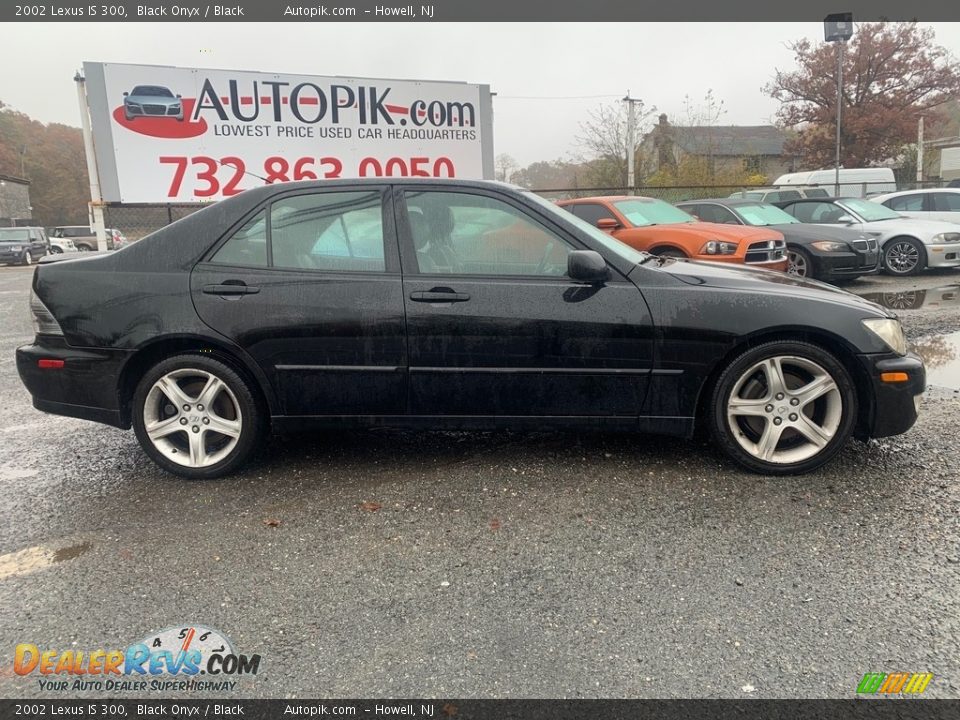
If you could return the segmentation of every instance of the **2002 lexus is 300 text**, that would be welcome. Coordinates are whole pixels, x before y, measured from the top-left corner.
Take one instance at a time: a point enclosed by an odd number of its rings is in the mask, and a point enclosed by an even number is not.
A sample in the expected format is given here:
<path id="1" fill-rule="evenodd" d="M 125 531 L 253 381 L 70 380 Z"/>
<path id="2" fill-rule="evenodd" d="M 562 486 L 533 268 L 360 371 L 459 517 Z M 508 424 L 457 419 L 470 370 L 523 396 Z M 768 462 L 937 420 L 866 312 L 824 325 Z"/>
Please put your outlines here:
<path id="1" fill-rule="evenodd" d="M 38 409 L 133 429 L 147 454 L 164 469 L 191 478 L 217 477 L 241 467 L 269 429 L 295 425 L 386 425 L 464 429 L 500 427 L 590 427 L 688 436 L 702 425 L 729 456 L 749 470 L 776 475 L 809 471 L 832 458 L 853 434 L 862 438 L 901 434 L 914 424 L 926 374 L 919 358 L 909 353 L 899 321 L 881 307 L 837 289 L 770 271 L 662 258 L 638 252 L 530 192 L 501 184 L 465 181 L 380 179 L 268 185 L 219 202 L 114 253 L 40 264 L 34 272 L 31 308 L 37 330 L 34 343 L 17 350 L 18 370 Z"/>

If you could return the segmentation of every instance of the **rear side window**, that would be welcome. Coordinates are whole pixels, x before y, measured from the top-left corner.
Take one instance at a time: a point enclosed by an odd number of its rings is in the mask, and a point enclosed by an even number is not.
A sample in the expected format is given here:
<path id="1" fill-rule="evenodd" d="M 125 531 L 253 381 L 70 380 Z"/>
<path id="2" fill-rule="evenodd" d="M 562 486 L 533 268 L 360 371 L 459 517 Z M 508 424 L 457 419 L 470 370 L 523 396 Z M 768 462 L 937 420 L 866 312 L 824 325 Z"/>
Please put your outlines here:
<path id="1" fill-rule="evenodd" d="M 895 211 L 920 211 L 924 210 L 923 203 L 924 198 L 922 194 L 910 194 L 887 199 L 883 204 Z"/>
<path id="2" fill-rule="evenodd" d="M 381 192 L 337 192 L 300 195 L 279 199 L 249 220 L 218 249 L 210 261 L 217 263 L 261 267 L 339 272 L 385 271 L 385 259 Z"/>
<path id="3" fill-rule="evenodd" d="M 385 271 L 385 262 L 381 192 L 341 192 L 300 195 L 275 201 L 271 208 L 271 240 L 274 267 L 334 271 Z"/>
<path id="4" fill-rule="evenodd" d="M 239 229 L 231 237 L 213 256 L 212 262 L 235 265 L 267 267 L 267 254 L 266 211 L 261 211 L 247 222 Z"/>
<path id="5" fill-rule="evenodd" d="M 699 212 L 696 213 L 700 220 L 707 222 L 725 224 L 739 224 L 734 214 L 728 209 L 719 205 L 703 204 L 698 206 Z M 689 212 L 690 208 L 686 208 Z"/>

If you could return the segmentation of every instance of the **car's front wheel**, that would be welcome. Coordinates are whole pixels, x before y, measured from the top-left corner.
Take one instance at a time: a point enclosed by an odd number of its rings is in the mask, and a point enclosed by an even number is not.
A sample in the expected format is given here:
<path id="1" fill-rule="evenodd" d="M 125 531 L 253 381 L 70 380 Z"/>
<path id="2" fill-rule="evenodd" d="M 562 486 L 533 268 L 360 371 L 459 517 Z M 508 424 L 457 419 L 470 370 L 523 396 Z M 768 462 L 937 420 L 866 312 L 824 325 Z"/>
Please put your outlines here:
<path id="1" fill-rule="evenodd" d="M 788 264 L 787 273 L 797 277 L 807 278 L 813 276 L 813 263 L 810 254 L 802 248 L 796 247 L 790 247 L 787 254 L 788 258 Z"/>
<path id="2" fill-rule="evenodd" d="M 889 240 L 883 247 L 883 264 L 886 271 L 892 275 L 907 276 L 921 272 L 926 266 L 927 262 L 926 248 L 918 240 L 908 237 L 900 237 Z"/>
<path id="3" fill-rule="evenodd" d="M 30 250 L 29 249 L 24 252 L 23 258 L 21 260 L 21 264 L 25 266 L 30 266 L 33 262 L 33 258 Z"/>
<path id="4" fill-rule="evenodd" d="M 136 388 L 133 400 L 133 426 L 140 444 L 153 461 L 169 472 L 192 479 L 216 478 L 231 473 L 244 464 L 258 447 L 266 425 L 266 413 L 260 406 L 247 382 L 227 364 L 213 358 L 197 355 L 180 355 L 160 362 L 145 374 Z"/>
<path id="5" fill-rule="evenodd" d="M 829 461 L 843 446 L 851 435 L 857 415 L 857 399 L 855 387 L 848 371 L 833 355 L 821 347 L 803 342 L 773 341 L 749 350 L 733 360 L 721 373 L 713 390 L 709 414 L 712 435 L 725 453 L 742 466 L 756 472 L 774 475 L 798 474 L 812 470 Z"/>

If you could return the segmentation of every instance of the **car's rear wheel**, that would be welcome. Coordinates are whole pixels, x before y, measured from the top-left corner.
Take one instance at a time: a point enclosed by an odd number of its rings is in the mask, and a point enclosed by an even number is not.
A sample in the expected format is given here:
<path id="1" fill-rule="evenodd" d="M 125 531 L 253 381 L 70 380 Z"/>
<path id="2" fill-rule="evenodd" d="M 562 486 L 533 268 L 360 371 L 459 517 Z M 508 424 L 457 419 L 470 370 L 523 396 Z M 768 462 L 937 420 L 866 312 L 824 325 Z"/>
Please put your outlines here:
<path id="1" fill-rule="evenodd" d="M 709 414 L 712 435 L 727 455 L 744 467 L 755 472 L 774 475 L 798 474 L 812 470 L 829 461 L 843 446 L 851 435 L 857 414 L 857 399 L 855 387 L 847 370 L 834 356 L 822 348 L 805 342 L 773 341 L 749 350 L 732 361 L 719 377 L 713 391 Z"/>
<path id="2" fill-rule="evenodd" d="M 807 278 L 813 276 L 813 268 L 812 259 L 809 253 L 804 249 L 797 247 L 790 247 L 787 252 L 788 262 L 787 273 L 793 276 Z"/>
<path id="3" fill-rule="evenodd" d="M 892 275 L 907 276 L 919 273 L 926 267 L 927 259 L 925 247 L 917 239 L 906 237 L 892 238 L 883 247 L 883 264 L 886 271 Z"/>
<path id="4" fill-rule="evenodd" d="M 196 355 L 180 355 L 160 362 L 145 374 L 136 388 L 133 401 L 133 425 L 141 446 L 158 465 L 169 472 L 192 479 L 214 478 L 229 474 L 244 464 L 259 445 L 266 423 L 266 415 L 246 381 L 229 366 L 213 358 Z"/>
<path id="5" fill-rule="evenodd" d="M 76 247 L 78 251 L 83 252 L 92 252 L 93 248 L 91 246 L 83 244 L 76 244 Z"/>

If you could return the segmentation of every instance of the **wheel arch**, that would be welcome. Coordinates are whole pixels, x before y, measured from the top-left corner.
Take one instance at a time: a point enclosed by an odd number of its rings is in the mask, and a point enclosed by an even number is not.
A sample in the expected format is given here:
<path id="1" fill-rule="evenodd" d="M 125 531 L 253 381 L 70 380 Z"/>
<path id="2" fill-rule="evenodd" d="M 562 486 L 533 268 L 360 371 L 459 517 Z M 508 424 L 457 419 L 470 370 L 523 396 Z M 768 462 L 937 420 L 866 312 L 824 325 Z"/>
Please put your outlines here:
<path id="1" fill-rule="evenodd" d="M 863 437 L 873 414 L 873 398 L 871 380 L 865 368 L 856 359 L 857 349 L 843 337 L 819 328 L 805 327 L 779 327 L 758 331 L 743 337 L 716 363 L 699 390 L 696 406 L 695 425 L 697 433 L 704 430 L 705 417 L 716 382 L 725 368 L 738 356 L 754 347 L 772 341 L 805 342 L 819 346 L 831 353 L 846 369 L 854 382 L 860 414 L 855 420 L 854 436 Z"/>
<path id="2" fill-rule="evenodd" d="M 261 369 L 240 349 L 218 340 L 192 335 L 179 335 L 159 338 L 141 346 L 125 363 L 121 370 L 117 384 L 118 402 L 122 420 L 126 426 L 130 426 L 133 395 L 140 379 L 148 369 L 165 358 L 181 354 L 195 353 L 211 357 L 225 363 L 247 381 L 253 394 L 271 416 L 279 413 L 277 400 L 270 384 Z"/>
<path id="3" fill-rule="evenodd" d="M 651 254 L 657 255 L 666 250 L 674 250 L 682 253 L 684 257 L 689 259 L 691 256 L 685 248 L 678 244 L 668 242 L 660 241 L 646 250 Z"/>

